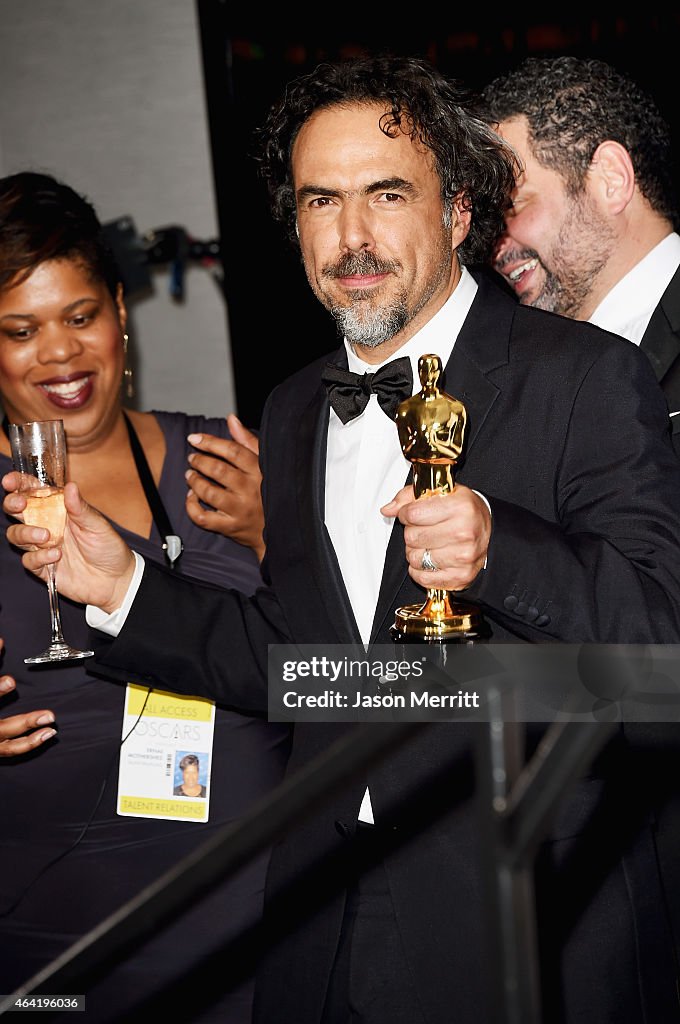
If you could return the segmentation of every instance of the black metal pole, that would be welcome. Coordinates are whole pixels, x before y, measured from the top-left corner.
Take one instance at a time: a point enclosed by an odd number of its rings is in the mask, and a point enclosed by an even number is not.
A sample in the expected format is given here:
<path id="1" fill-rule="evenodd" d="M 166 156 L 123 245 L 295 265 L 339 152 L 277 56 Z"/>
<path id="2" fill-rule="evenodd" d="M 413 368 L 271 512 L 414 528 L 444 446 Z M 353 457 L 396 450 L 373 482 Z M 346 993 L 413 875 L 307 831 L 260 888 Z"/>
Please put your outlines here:
<path id="1" fill-rule="evenodd" d="M 565 788 L 601 749 L 617 724 L 606 722 L 554 722 L 548 727 L 541 743 L 529 761 L 524 760 L 524 724 L 514 720 L 512 690 L 488 692 L 490 718 L 487 730 L 480 731 L 477 750 L 477 792 L 487 897 L 487 924 L 490 962 L 493 966 L 492 982 L 491 1017 L 495 1024 L 541 1024 L 540 957 L 537 940 L 534 877 L 534 855 Z"/>

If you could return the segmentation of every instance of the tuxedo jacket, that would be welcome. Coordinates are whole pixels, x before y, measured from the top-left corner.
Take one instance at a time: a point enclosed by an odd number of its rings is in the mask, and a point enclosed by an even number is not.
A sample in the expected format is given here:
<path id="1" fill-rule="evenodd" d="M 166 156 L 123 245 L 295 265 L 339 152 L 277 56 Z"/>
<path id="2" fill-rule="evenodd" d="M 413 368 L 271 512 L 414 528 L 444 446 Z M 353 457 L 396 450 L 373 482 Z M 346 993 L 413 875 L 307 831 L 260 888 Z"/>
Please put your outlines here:
<path id="1" fill-rule="evenodd" d="M 670 438 L 666 403 L 649 363 L 636 346 L 593 326 L 519 305 L 483 276 L 477 294 L 456 342 L 441 385 L 468 408 L 468 433 L 456 480 L 481 492 L 490 502 L 493 525 L 487 565 L 464 596 L 480 604 L 492 630 L 491 643 L 676 643 L 680 641 L 680 472 Z M 397 918 L 426 1024 L 486 1022 L 490 959 L 474 761 L 475 745 L 484 724 L 434 723 L 360 777 L 354 777 L 278 841 L 272 854 L 267 886 L 267 919 L 273 929 L 271 945 L 261 962 L 256 1001 L 257 1024 L 318 1024 L 338 940 L 358 809 L 368 783 Z M 269 585 L 250 599 L 147 566 L 126 624 L 116 640 L 97 639 L 97 660 L 102 672 L 171 690 L 201 694 L 244 710 L 265 708 L 268 644 L 360 644 L 360 637 L 324 520 L 324 481 L 329 404 L 320 377 L 326 356 L 279 385 L 267 400 L 260 437 L 267 548 L 264 570 Z M 622 728 L 564 796 L 536 857 L 535 873 L 545 1017 L 552 1022 L 615 1021 L 619 1024 L 680 1020 L 665 895 L 654 843 L 654 807 L 640 753 Z M 387 552 L 370 642 L 389 645 L 395 607 L 423 601 L 423 592 L 408 576 L 401 525 L 395 522 Z M 348 729 L 381 727 L 375 724 L 296 723 L 288 772 L 294 775 Z"/>
<path id="2" fill-rule="evenodd" d="M 654 371 L 667 399 L 671 421 L 673 440 L 676 450 L 680 451 L 680 267 L 676 271 L 654 312 L 646 329 L 640 344 L 640 349 L 646 353 L 652 364 Z"/>

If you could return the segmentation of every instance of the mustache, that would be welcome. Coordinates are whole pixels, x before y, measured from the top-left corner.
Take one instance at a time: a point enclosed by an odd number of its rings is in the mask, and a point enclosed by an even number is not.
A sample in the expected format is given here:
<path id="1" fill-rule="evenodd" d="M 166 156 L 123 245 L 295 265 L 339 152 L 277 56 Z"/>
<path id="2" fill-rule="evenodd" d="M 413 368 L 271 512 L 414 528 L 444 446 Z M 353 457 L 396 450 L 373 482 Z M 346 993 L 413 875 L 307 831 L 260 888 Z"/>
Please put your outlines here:
<path id="1" fill-rule="evenodd" d="M 497 271 L 502 272 L 508 264 L 520 261 L 525 261 L 536 258 L 540 261 L 539 255 L 535 250 L 527 249 L 512 249 L 504 252 L 502 256 L 492 258 L 493 267 Z"/>
<path id="2" fill-rule="evenodd" d="M 355 254 L 349 253 L 342 256 L 335 264 L 325 267 L 322 276 L 334 279 L 356 275 L 367 275 L 394 272 L 400 265 L 393 261 L 382 260 L 374 254 L 369 252 Z"/>

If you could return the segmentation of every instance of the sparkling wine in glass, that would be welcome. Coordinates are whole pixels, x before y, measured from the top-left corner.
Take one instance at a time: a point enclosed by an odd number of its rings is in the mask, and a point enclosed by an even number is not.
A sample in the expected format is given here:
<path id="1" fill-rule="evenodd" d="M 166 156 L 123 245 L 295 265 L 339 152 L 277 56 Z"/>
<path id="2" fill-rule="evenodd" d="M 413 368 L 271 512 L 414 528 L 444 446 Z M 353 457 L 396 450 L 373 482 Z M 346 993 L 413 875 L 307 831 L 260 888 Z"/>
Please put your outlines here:
<path id="1" fill-rule="evenodd" d="M 63 420 L 48 420 L 9 425 L 9 435 L 14 469 L 21 474 L 20 491 L 28 501 L 22 517 L 27 525 L 49 529 L 50 534 L 49 546 L 60 546 L 63 541 L 66 518 L 63 493 L 66 480 L 66 468 L 67 456 Z M 38 664 L 86 658 L 94 655 L 93 651 L 76 649 L 65 642 L 62 633 L 54 564 L 47 565 L 49 602 L 51 621 L 51 640 L 49 646 L 40 654 L 23 659 L 26 664 Z"/>

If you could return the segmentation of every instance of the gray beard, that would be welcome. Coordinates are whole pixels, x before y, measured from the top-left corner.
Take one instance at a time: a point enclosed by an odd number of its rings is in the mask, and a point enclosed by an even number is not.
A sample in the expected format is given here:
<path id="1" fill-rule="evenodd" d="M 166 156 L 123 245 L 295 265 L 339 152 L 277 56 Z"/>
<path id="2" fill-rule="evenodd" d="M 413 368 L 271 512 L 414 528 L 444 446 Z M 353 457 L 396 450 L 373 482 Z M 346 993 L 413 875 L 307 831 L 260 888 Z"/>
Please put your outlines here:
<path id="1" fill-rule="evenodd" d="M 396 335 L 406 326 L 410 318 L 406 303 L 402 300 L 389 307 L 375 308 L 358 301 L 349 307 L 334 305 L 330 307 L 329 311 L 335 320 L 339 331 L 352 345 L 360 345 L 371 349 L 376 348 Z M 356 299 L 362 298 L 357 294 Z"/>
<path id="2" fill-rule="evenodd" d="M 561 277 L 547 270 L 542 291 L 530 305 L 536 308 L 558 313 L 573 318 L 575 313 L 580 307 L 587 293 L 577 278 L 570 282 L 566 275 Z"/>

